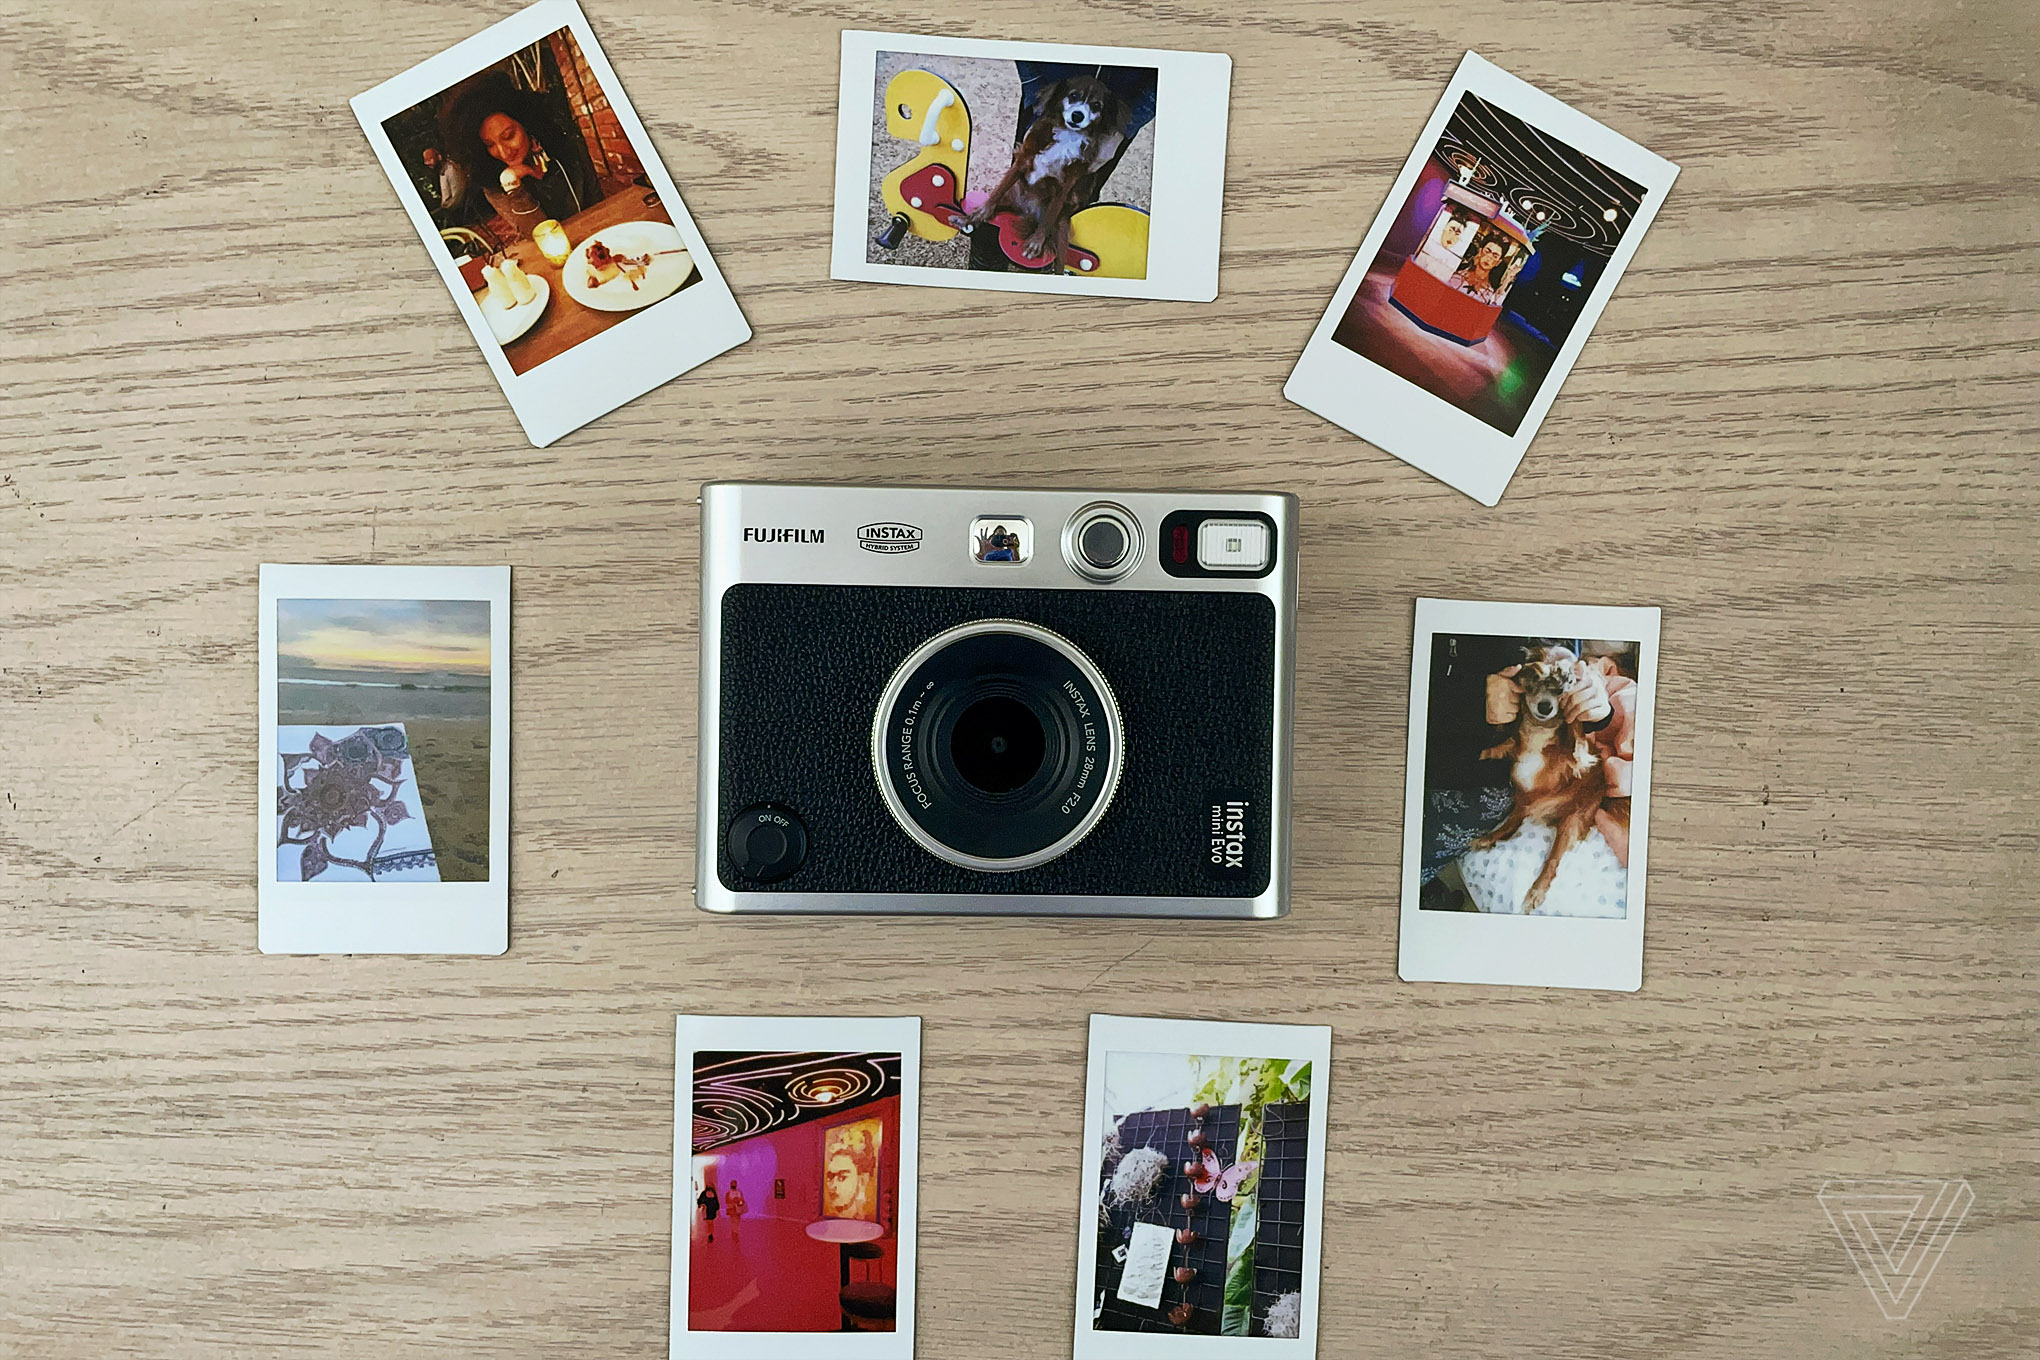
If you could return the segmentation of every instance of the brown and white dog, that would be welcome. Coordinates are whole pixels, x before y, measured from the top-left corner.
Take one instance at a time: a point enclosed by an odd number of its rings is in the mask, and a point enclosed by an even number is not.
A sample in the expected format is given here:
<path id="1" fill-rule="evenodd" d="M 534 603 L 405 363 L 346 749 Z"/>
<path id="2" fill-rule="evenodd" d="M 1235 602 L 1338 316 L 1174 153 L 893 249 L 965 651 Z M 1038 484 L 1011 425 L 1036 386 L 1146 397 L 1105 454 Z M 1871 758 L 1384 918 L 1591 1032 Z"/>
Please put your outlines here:
<path id="1" fill-rule="evenodd" d="M 1053 82 L 1038 92 L 1033 107 L 1036 116 L 1017 146 L 1009 169 L 970 219 L 975 225 L 990 222 L 1003 210 L 1017 213 L 1026 221 L 1023 250 L 1030 259 L 1042 257 L 1053 249 L 1054 270 L 1061 271 L 1069 244 L 1070 218 L 1101 187 L 1092 181 L 1116 155 L 1123 141 L 1128 111 L 1123 101 L 1104 83 L 1091 76 L 1072 76 Z"/>
<path id="2" fill-rule="evenodd" d="M 1535 651 L 1512 675 L 1521 698 L 1510 739 L 1481 752 L 1481 759 L 1510 759 L 1514 802 L 1501 824 L 1471 842 L 1468 849 L 1485 850 L 1513 837 L 1527 821 L 1553 826 L 1555 835 L 1549 855 L 1523 899 L 1523 914 L 1534 912 L 1544 901 L 1565 853 L 1587 837 L 1603 808 L 1620 827 L 1627 828 L 1630 806 L 1628 797 L 1611 798 L 1607 768 L 1583 729 L 1564 717 L 1566 691 L 1579 682 L 1583 663 L 1564 647 L 1547 647 Z"/>

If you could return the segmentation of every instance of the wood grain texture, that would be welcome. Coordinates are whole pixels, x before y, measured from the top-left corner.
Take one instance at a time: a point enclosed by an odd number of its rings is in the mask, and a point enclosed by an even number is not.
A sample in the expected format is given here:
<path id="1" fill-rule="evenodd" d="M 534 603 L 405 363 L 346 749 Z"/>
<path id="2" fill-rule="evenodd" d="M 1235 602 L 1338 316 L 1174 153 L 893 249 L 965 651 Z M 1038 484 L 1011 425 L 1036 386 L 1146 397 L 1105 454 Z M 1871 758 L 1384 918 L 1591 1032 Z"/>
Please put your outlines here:
<path id="1" fill-rule="evenodd" d="M 590 17 L 756 330 L 755 341 L 541 452 L 527 446 L 347 112 L 346 98 L 510 11 L 498 1 L 0 4 L 0 653 L 0 1356 L 647 1357 L 666 1344 L 673 1013 L 880 1011 L 927 1017 L 920 1355 L 937 1360 L 1067 1355 L 1086 1013 L 1202 1014 L 1335 1025 L 1323 1356 L 2023 1357 L 2040 1334 L 2036 972 L 2040 377 L 2040 20 L 2026 0 L 1595 0 L 1049 4 L 1004 15 L 950 4 L 597 0 Z M 1305 498 L 1295 915 L 1275 925 L 716 920 L 690 908 L 698 483 L 736 476 L 1287 487 Z M 261 561 L 510 562 L 515 566 L 513 949 L 505 959 L 265 958 L 254 952 L 255 576 Z M 1236 61 L 1221 299 L 1208 307 L 888 288 L 826 280 L 838 30 L 844 25 L 1226 50 Z M 1280 400 L 1279 385 L 1467 45 L 1682 164 L 1684 172 L 1502 505 L 1490 512 Z M 1665 608 L 1645 989 L 1635 996 L 1399 984 L 1394 973 L 1402 735 L 1414 595 L 1657 603 Z M 1909 1320 L 1883 1320 L 1814 1201 L 1826 1178 L 1967 1176 L 1976 1205 Z M 935 393 L 911 445 L 887 424 Z"/>

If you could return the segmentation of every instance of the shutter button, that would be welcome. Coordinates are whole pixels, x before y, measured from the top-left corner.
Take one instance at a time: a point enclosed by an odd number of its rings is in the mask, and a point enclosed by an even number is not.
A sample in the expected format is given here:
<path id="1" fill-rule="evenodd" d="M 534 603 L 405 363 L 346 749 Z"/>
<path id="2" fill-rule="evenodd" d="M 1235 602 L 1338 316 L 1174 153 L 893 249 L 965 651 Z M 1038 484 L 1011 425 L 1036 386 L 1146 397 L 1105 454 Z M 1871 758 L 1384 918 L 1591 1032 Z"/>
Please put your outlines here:
<path id="1" fill-rule="evenodd" d="M 1128 547 L 1125 531 L 1118 522 L 1101 516 L 1085 526 L 1079 538 L 1079 551 L 1087 563 L 1101 571 L 1110 571 L 1118 567 L 1124 558 Z"/>
<path id="2" fill-rule="evenodd" d="M 1110 502 L 1098 502 L 1080 509 L 1069 520 L 1063 532 L 1063 551 L 1066 562 L 1079 575 L 1095 582 L 1110 582 L 1128 575 L 1138 563 L 1141 547 L 1140 524 L 1131 511 Z"/>
<path id="3" fill-rule="evenodd" d="M 804 825 L 791 810 L 772 804 L 756 804 L 744 809 L 730 823 L 726 839 L 726 849 L 730 860 L 740 874 L 759 883 L 772 883 L 788 877 L 803 866 L 808 850 L 808 838 Z"/>

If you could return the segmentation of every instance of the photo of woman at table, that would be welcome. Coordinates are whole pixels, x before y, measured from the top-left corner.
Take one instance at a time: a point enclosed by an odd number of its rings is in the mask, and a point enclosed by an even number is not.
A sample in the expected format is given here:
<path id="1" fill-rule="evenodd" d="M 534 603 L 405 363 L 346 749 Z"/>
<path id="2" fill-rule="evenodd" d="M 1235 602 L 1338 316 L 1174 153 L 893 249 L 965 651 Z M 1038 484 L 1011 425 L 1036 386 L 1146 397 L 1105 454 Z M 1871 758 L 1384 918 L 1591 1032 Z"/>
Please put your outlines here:
<path id="1" fill-rule="evenodd" d="M 605 89 L 570 29 L 562 28 L 387 118 L 383 126 L 416 189 L 514 375 L 521 375 L 701 281 L 702 275 L 645 168 L 655 155 L 633 143 L 618 116 L 615 94 Z"/>

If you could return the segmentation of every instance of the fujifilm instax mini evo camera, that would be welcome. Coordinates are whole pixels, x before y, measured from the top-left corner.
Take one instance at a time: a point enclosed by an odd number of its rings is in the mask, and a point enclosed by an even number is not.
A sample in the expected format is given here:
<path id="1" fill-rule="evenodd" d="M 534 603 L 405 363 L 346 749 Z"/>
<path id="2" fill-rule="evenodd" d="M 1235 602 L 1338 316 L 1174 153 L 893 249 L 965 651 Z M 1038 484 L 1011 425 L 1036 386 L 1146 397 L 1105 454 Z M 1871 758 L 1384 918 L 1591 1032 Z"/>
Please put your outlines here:
<path id="1" fill-rule="evenodd" d="M 1272 917 L 1287 913 L 1297 500 L 1285 494 L 921 488 L 723 483 L 704 487 L 698 906 L 717 912 L 840 912 Z"/>

